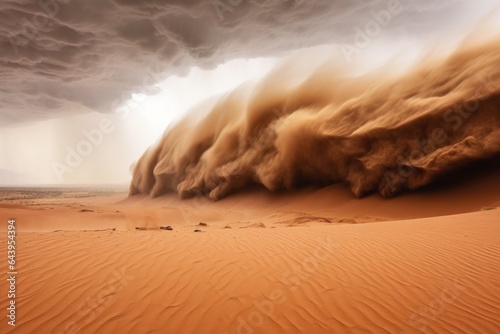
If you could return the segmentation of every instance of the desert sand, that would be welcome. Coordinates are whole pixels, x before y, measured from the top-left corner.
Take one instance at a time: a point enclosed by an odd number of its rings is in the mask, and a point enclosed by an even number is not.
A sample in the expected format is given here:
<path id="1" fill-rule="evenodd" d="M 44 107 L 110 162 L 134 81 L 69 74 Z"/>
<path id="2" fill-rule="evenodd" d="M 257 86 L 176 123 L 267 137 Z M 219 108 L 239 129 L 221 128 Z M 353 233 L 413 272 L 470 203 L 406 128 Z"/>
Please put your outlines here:
<path id="1" fill-rule="evenodd" d="M 409 333 L 500 333 L 500 23 L 496 1 L 203 1 L 43 1 L 1 1 L 0 162 L 0 310 L 0 333 L 258 334 Z M 89 186 L 94 182 L 120 183 L 124 186 Z M 38 187 L 3 187 L 35 183 Z"/>
<path id="2" fill-rule="evenodd" d="M 3 320 L 0 324 L 0 332 L 17 333 L 333 333 L 496 333 L 499 327 L 500 289 L 498 282 L 500 275 L 500 177 L 495 160 L 487 169 L 459 182 L 455 180 L 389 200 L 376 195 L 357 200 L 346 186 L 338 185 L 321 188 L 310 188 L 284 193 L 274 193 L 258 188 L 234 195 L 217 202 L 201 197 L 181 200 L 174 193 L 153 199 L 146 196 L 127 197 L 126 189 L 101 190 L 79 189 L 2 189 L 0 203 L 0 228 L 5 230 L 8 218 L 15 218 L 18 231 L 17 256 L 17 325 L 14 329 Z M 2 281 L 0 304 L 4 311 L 7 306 L 7 285 Z M 1 261 L 0 270 L 6 272 L 6 261 Z M 6 240 L 2 238 L 0 247 L 6 250 Z M 174 230 L 162 230 L 159 226 L 171 226 Z"/>

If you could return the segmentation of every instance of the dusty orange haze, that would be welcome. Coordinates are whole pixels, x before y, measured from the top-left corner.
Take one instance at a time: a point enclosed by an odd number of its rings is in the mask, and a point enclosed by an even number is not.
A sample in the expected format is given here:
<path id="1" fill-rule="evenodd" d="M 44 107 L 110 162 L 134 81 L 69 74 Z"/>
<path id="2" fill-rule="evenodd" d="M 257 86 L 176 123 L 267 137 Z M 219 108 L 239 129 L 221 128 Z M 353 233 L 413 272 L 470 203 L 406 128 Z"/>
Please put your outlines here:
<path id="1" fill-rule="evenodd" d="M 358 198 L 375 191 L 388 198 L 406 189 L 415 189 L 430 183 L 448 173 L 479 160 L 491 158 L 500 153 L 500 114 L 498 110 L 500 87 L 500 40 L 494 40 L 478 46 L 464 46 L 446 59 L 429 61 L 403 75 L 389 74 L 388 67 L 360 77 L 351 77 L 346 70 L 332 62 L 322 64 L 312 73 L 301 79 L 295 78 L 294 63 L 289 62 L 274 70 L 259 84 L 252 86 L 244 85 L 223 96 L 208 113 L 201 116 L 193 114 L 168 129 L 160 140 L 145 153 L 135 167 L 129 194 L 149 194 L 153 197 L 170 192 L 177 192 L 181 198 L 203 195 L 218 199 L 252 184 L 260 184 L 273 191 L 314 184 L 325 185 L 337 182 L 345 183 Z"/>

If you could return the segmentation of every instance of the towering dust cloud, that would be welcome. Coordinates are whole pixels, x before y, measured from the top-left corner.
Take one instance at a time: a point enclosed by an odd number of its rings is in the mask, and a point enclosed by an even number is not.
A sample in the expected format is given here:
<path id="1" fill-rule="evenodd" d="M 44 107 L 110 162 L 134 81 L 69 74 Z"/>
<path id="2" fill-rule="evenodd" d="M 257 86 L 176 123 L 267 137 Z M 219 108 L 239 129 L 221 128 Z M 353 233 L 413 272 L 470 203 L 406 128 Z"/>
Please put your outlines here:
<path id="1" fill-rule="evenodd" d="M 251 87 L 243 86 L 224 96 L 204 115 L 195 120 L 187 118 L 168 129 L 160 140 L 146 151 L 134 168 L 129 194 L 149 194 L 153 197 L 169 192 L 177 192 L 181 198 L 204 195 L 216 200 L 252 184 L 261 184 L 271 191 L 286 190 L 305 185 L 325 185 L 340 182 L 346 184 L 358 198 L 375 191 L 388 198 L 406 189 L 415 189 L 434 181 L 445 174 L 479 160 L 491 158 L 500 154 L 500 41 L 496 40 L 482 45 L 459 50 L 446 59 L 422 65 L 398 77 L 389 75 L 383 71 L 356 77 L 342 72 L 332 64 L 323 64 L 305 78 L 291 82 L 291 65 L 287 64 L 276 69 L 260 83 Z"/>

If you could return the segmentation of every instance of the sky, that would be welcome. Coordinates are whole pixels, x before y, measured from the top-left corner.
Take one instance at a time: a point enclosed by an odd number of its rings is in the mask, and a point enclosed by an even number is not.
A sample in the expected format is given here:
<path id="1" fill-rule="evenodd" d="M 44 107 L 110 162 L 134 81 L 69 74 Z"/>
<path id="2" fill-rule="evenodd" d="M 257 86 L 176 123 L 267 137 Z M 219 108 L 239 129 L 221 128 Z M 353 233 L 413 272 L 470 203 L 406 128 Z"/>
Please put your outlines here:
<path id="1" fill-rule="evenodd" d="M 469 1 L 392 0 L 388 1 L 304 0 L 89 0 L 85 1 L 69 0 L 5 0 L 0 3 L 0 163 L 0 184 L 72 184 L 125 183 L 130 180 L 130 167 L 170 124 L 183 117 L 191 107 L 203 105 L 202 101 L 232 89 L 248 80 L 258 80 L 284 59 L 300 55 L 305 68 L 324 59 L 336 59 L 354 74 L 389 64 L 395 69 L 404 69 L 431 52 L 448 52 L 466 39 L 488 34 L 488 25 L 498 21 L 498 1 L 487 0 Z"/>

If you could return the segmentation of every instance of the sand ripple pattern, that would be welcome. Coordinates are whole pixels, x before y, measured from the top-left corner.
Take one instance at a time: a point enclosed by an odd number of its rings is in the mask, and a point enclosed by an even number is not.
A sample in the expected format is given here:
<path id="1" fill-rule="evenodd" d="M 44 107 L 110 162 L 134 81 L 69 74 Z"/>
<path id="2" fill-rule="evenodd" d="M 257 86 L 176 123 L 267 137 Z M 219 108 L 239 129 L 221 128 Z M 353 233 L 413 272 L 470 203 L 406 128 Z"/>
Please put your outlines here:
<path id="1" fill-rule="evenodd" d="M 18 325 L 14 333 L 219 333 L 223 334 L 260 333 L 496 333 L 499 327 L 500 287 L 497 280 L 500 275 L 500 227 L 497 210 L 444 219 L 434 218 L 409 221 L 354 225 L 324 225 L 279 229 L 211 229 L 204 233 L 147 231 L 127 231 L 23 233 L 19 235 Z M 6 322 L 1 321 L 0 332 L 9 332 Z M 1 305 L 6 305 L 6 294 L 0 296 Z M 3 238 L 0 247 L 6 248 Z M 0 270 L 6 271 L 3 261 Z"/>

